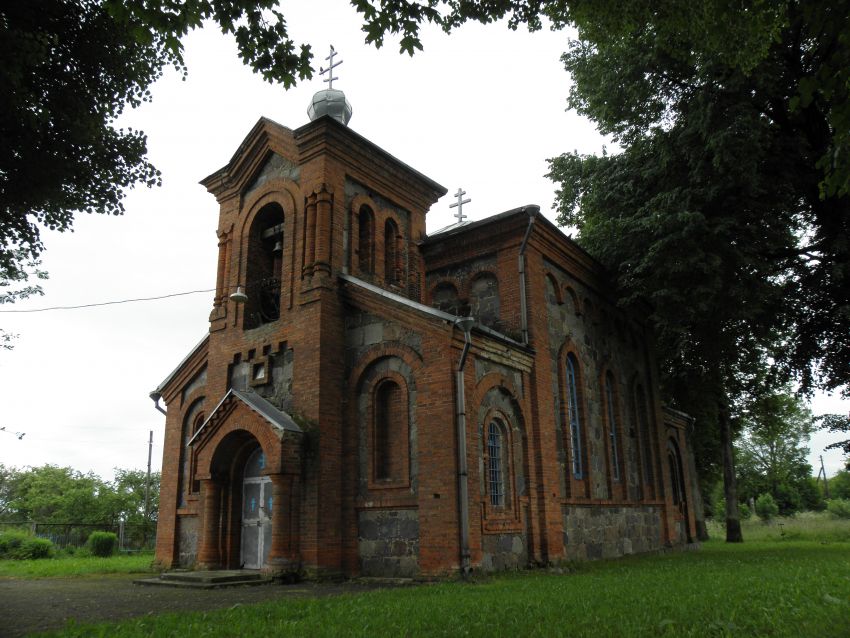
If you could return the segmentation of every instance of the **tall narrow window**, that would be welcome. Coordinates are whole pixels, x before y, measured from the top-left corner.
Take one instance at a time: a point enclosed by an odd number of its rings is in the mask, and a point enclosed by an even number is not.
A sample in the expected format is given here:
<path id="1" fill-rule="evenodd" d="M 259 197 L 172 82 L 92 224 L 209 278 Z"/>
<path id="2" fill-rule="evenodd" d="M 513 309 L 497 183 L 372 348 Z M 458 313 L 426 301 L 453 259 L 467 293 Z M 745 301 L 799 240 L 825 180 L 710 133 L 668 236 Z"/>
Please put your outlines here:
<path id="1" fill-rule="evenodd" d="M 649 423 L 649 416 L 645 394 L 642 385 L 637 384 L 635 388 L 635 395 L 636 409 L 639 428 L 639 435 L 641 439 L 641 445 L 643 449 L 643 460 L 644 478 L 646 485 L 651 486 L 654 482 L 653 459 L 652 449 L 653 449 Z"/>
<path id="2" fill-rule="evenodd" d="M 400 480 L 404 478 L 405 458 L 408 452 L 407 437 L 407 405 L 401 387 L 393 380 L 385 380 L 379 386 L 375 395 L 374 452 L 374 476 L 377 481 Z"/>
<path id="3" fill-rule="evenodd" d="M 569 353 L 567 357 L 566 370 L 568 414 L 570 433 L 572 475 L 577 479 L 583 478 L 582 454 L 582 447 L 579 404 L 578 400 L 577 361 L 574 354 Z"/>
<path id="4" fill-rule="evenodd" d="M 681 466 L 677 446 L 672 440 L 668 442 L 668 461 L 672 487 L 672 495 L 674 504 L 678 505 L 684 501 L 684 493 Z"/>
<path id="5" fill-rule="evenodd" d="M 612 469 L 612 477 L 615 482 L 621 481 L 620 470 L 620 462 L 619 458 L 617 434 L 618 428 L 615 406 L 614 385 L 613 375 L 608 371 L 605 381 L 605 388 L 609 430 L 608 434 L 611 451 Z"/>
<path id="6" fill-rule="evenodd" d="M 399 284 L 398 240 L 398 227 L 392 219 L 388 219 L 385 223 L 384 242 L 384 273 L 385 279 L 388 284 Z"/>
<path id="7" fill-rule="evenodd" d="M 374 270 L 374 216 L 372 210 L 364 204 L 360 209 L 358 216 L 358 263 L 359 269 L 362 274 L 373 274 Z"/>
<path id="8" fill-rule="evenodd" d="M 488 488 L 491 506 L 503 507 L 505 503 L 505 494 L 503 458 L 503 449 L 504 443 L 502 429 L 499 423 L 494 420 L 488 425 L 487 450 L 487 458 Z"/>

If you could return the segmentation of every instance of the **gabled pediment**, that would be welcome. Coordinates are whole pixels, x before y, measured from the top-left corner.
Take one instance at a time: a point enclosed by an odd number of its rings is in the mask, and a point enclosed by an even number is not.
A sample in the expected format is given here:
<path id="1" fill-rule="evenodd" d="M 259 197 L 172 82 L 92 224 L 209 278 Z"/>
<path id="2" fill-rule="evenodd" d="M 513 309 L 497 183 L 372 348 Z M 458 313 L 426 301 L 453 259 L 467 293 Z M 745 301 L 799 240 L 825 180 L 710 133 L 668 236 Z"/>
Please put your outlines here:
<path id="1" fill-rule="evenodd" d="M 275 165 L 282 165 L 290 175 L 297 174 L 297 159 L 299 155 L 295 144 L 292 130 L 262 116 L 242 142 L 227 164 L 201 181 L 202 185 L 220 201 L 242 193 L 255 182 L 272 159 L 276 156 Z"/>
<path id="2" fill-rule="evenodd" d="M 195 446 L 196 450 L 205 445 L 236 410 L 240 408 L 250 410 L 258 415 L 269 424 L 272 432 L 278 439 L 282 439 L 287 432 L 300 435 L 304 432 L 287 413 L 280 410 L 258 394 L 251 391 L 240 391 L 231 388 L 209 415 L 187 445 Z"/>

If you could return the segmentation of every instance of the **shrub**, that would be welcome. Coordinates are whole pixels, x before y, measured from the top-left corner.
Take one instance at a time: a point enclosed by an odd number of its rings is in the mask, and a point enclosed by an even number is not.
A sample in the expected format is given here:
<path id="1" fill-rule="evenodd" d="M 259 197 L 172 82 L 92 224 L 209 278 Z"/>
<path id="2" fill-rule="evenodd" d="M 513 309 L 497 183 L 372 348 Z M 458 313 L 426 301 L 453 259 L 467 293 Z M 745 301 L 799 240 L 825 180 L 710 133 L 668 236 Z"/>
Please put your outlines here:
<path id="1" fill-rule="evenodd" d="M 12 531 L 0 533 L 0 558 L 17 558 L 16 554 L 24 543 L 30 536 L 24 532 Z"/>
<path id="2" fill-rule="evenodd" d="M 799 491 L 796 486 L 785 483 L 782 483 L 777 486 L 773 495 L 780 514 L 783 516 L 790 516 L 801 510 L 803 506 L 803 501 Z"/>
<path id="3" fill-rule="evenodd" d="M 836 473 L 828 482 L 830 495 L 833 498 L 850 499 L 850 470 L 843 470 Z"/>
<path id="4" fill-rule="evenodd" d="M 827 507 L 828 512 L 835 518 L 850 519 L 850 500 L 846 499 L 838 498 L 829 501 Z"/>
<path id="5" fill-rule="evenodd" d="M 751 518 L 752 512 L 749 506 L 746 503 L 742 502 L 739 505 L 739 514 L 740 520 L 747 520 Z"/>
<path id="6" fill-rule="evenodd" d="M 0 534 L 0 558 L 11 559 L 31 559 L 46 558 L 52 555 L 53 549 L 53 544 L 50 540 L 36 537 L 32 537 L 24 532 L 13 531 Z"/>
<path id="7" fill-rule="evenodd" d="M 111 532 L 107 532 L 95 531 L 88 537 L 87 546 L 93 556 L 106 557 L 113 555 L 117 548 L 118 539 L 116 534 Z"/>
<path id="8" fill-rule="evenodd" d="M 755 506 L 756 512 L 760 518 L 767 522 L 774 518 L 779 513 L 779 508 L 772 496 L 769 494 L 761 494 L 756 500 Z"/>
<path id="9" fill-rule="evenodd" d="M 53 543 L 49 539 L 33 537 L 27 539 L 18 550 L 16 558 L 23 559 L 34 559 L 49 558 L 53 552 Z"/>

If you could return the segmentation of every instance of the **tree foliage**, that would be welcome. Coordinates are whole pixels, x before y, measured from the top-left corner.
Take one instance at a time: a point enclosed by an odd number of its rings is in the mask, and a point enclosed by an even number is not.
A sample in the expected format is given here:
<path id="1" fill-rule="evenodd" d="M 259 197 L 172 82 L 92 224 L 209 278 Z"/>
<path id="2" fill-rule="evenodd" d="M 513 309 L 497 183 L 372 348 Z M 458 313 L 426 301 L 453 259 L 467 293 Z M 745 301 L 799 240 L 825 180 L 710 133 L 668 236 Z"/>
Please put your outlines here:
<path id="1" fill-rule="evenodd" d="M 77 212 L 121 215 L 125 190 L 136 185 L 158 186 L 161 175 L 146 158 L 146 137 L 142 131 L 115 129 L 114 122 L 124 109 L 150 99 L 149 87 L 170 64 L 185 72 L 180 38 L 210 19 L 225 33 L 234 34 L 241 58 L 266 79 L 288 85 L 311 74 L 309 44 L 297 47 L 288 36 L 286 23 L 274 0 L 194 0 L 190 2 L 138 0 L 35 0 L 2 4 L 0 11 L 0 92 L 5 100 L 0 116 L 0 283 L 26 281 L 28 267 L 43 250 L 40 229 L 68 231 Z"/>
<path id="2" fill-rule="evenodd" d="M 839 433 L 848 435 L 850 437 L 850 415 L 830 414 L 825 414 L 815 418 L 822 429 L 832 433 Z M 840 449 L 847 457 L 847 463 L 850 468 L 850 438 L 838 441 L 837 441 L 825 447 L 825 449 Z"/>
<path id="3" fill-rule="evenodd" d="M 814 429 L 812 415 L 797 397 L 786 391 L 763 393 L 748 406 L 743 415 L 744 429 L 736 448 L 736 461 L 740 489 L 739 495 L 742 500 L 756 499 L 763 494 L 770 495 L 783 516 L 818 505 L 817 493 L 811 482 L 812 469 L 806 458 L 809 452 L 807 444 Z"/>
<path id="4" fill-rule="evenodd" d="M 40 467 L 20 469 L 0 465 L 0 520 L 52 523 L 114 524 L 121 520 L 132 523 L 144 523 L 144 500 L 146 476 L 145 471 L 116 468 L 114 481 L 105 481 L 92 473 L 84 474 L 69 467 L 60 467 L 48 464 Z M 149 520 L 155 520 L 158 507 L 160 473 L 151 474 Z"/>

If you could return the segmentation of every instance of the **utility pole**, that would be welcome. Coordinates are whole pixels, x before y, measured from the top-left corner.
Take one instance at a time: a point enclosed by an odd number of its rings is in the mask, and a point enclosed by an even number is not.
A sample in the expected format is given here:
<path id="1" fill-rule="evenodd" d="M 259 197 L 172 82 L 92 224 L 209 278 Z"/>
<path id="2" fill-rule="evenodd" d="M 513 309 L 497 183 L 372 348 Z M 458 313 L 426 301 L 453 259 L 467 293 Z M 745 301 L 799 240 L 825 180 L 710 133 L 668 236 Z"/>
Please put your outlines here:
<path id="1" fill-rule="evenodd" d="M 818 479 L 823 478 L 824 490 L 824 495 L 825 499 L 830 499 L 829 491 L 828 482 L 823 461 L 822 455 L 820 455 L 820 459 L 821 467 L 818 474 Z"/>
<path id="2" fill-rule="evenodd" d="M 144 512 L 144 527 L 143 531 L 144 541 L 146 545 L 148 528 L 149 508 L 150 483 L 151 477 L 151 463 L 152 453 L 153 431 L 150 429 L 149 436 L 147 469 L 145 489 Z"/>

